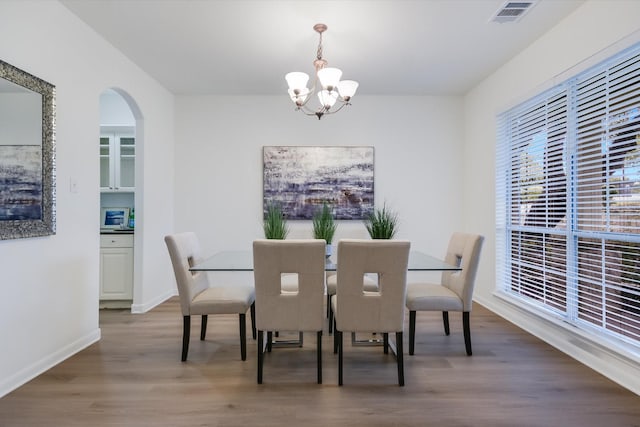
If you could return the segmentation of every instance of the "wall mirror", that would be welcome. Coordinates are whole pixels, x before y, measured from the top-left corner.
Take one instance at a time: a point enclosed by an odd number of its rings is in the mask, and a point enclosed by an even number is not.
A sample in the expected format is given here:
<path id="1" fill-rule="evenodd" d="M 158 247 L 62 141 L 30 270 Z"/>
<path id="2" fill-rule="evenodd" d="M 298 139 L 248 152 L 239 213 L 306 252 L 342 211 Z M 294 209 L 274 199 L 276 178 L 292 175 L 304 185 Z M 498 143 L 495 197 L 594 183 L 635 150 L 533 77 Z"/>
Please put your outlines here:
<path id="1" fill-rule="evenodd" d="M 0 240 L 35 237 L 55 234 L 55 86 L 5 62 L 0 59 Z"/>

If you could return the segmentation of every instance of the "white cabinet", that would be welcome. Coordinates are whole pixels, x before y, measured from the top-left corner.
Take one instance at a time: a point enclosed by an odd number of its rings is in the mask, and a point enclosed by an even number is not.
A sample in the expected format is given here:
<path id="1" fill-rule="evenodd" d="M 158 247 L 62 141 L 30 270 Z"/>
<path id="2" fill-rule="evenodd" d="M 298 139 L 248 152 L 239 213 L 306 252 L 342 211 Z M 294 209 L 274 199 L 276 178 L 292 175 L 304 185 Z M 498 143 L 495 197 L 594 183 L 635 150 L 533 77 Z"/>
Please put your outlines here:
<path id="1" fill-rule="evenodd" d="M 126 128 L 102 128 L 100 140 L 100 187 L 102 192 L 113 192 L 118 191 L 133 192 L 135 189 L 135 134 L 132 128 L 124 127 Z"/>
<path id="2" fill-rule="evenodd" d="M 133 296 L 133 234 L 101 234 L 100 267 L 100 300 L 132 300 Z"/>

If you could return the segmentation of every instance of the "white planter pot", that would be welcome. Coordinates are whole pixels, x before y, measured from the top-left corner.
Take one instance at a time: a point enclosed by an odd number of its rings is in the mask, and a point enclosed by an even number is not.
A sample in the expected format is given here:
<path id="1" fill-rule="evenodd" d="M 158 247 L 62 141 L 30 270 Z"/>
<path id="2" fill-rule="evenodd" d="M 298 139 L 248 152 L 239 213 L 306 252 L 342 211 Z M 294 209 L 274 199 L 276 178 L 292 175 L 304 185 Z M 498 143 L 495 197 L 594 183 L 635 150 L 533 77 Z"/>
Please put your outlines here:
<path id="1" fill-rule="evenodd" d="M 333 245 L 331 244 L 327 244 L 326 247 L 326 258 L 328 258 L 332 255 L 333 251 Z"/>

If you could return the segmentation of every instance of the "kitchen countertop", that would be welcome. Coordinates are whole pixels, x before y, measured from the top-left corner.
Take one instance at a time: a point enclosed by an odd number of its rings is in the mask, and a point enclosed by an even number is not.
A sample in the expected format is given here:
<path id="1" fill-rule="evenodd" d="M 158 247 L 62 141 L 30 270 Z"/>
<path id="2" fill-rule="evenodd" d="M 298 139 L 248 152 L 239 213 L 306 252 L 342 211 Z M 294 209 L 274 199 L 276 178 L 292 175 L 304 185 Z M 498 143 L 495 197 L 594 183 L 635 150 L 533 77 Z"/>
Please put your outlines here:
<path id="1" fill-rule="evenodd" d="M 131 229 L 127 228 L 128 229 L 102 229 L 100 230 L 100 234 L 133 234 L 135 229 Z"/>

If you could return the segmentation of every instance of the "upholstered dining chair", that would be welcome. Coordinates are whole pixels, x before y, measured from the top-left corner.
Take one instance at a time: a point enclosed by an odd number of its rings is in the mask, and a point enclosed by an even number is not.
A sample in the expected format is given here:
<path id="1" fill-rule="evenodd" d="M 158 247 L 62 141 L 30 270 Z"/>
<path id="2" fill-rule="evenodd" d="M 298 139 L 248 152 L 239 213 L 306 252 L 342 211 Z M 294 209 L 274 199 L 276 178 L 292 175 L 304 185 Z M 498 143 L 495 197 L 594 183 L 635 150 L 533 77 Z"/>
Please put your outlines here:
<path id="1" fill-rule="evenodd" d="M 262 385 L 265 349 L 270 349 L 272 334 L 279 331 L 315 332 L 317 340 L 317 383 L 322 384 L 322 332 L 324 320 L 324 306 L 325 241 L 321 239 L 290 239 L 284 240 L 261 239 L 253 241 L 253 256 L 256 297 L 256 322 L 258 342 L 257 383 Z M 263 340 L 266 331 L 268 341 Z M 292 281 L 292 277 L 298 278 Z"/>
<path id="2" fill-rule="evenodd" d="M 470 315 L 476 275 L 484 236 L 473 234 L 454 232 L 450 239 L 445 258 L 446 263 L 462 267 L 460 271 L 443 271 L 440 284 L 419 282 L 407 284 L 406 308 L 410 311 L 409 322 L 409 354 L 413 356 L 415 345 L 415 327 L 417 311 L 442 311 L 444 329 L 446 336 L 450 334 L 448 311 L 457 311 L 462 313 L 464 341 L 467 355 L 472 356 L 470 325 Z"/>
<path id="3" fill-rule="evenodd" d="M 207 272 L 190 272 L 190 267 L 203 260 L 198 239 L 194 232 L 184 232 L 165 236 L 165 242 L 167 246 L 175 275 L 183 318 L 183 328 L 182 361 L 186 361 L 189 347 L 191 319 L 191 315 L 201 315 L 201 328 L 200 339 L 205 340 L 208 315 L 221 314 L 239 314 L 239 320 L 241 352 L 241 359 L 246 361 L 246 312 L 250 309 L 252 324 L 252 333 L 254 340 L 256 336 L 255 323 L 255 292 L 253 284 L 233 284 L 211 283 Z"/>
<path id="4" fill-rule="evenodd" d="M 400 386 L 404 386 L 403 343 L 404 310 L 406 291 L 406 280 L 410 242 L 402 240 L 371 240 L 346 239 L 338 241 L 337 281 L 336 294 L 331 298 L 332 309 L 335 317 L 334 350 L 338 352 L 338 383 L 343 386 L 343 332 L 353 332 L 382 333 L 384 338 L 384 352 L 388 353 L 389 341 L 388 333 L 395 333 L 398 382 Z M 369 273 L 378 276 L 378 290 L 366 292 L 363 278 Z"/>
<path id="5" fill-rule="evenodd" d="M 328 326 L 328 331 L 331 335 L 333 331 L 333 311 L 331 307 L 331 300 L 332 296 L 336 294 L 337 282 L 337 272 L 327 272 L 326 277 L 327 308 Z M 377 280 L 370 276 L 363 276 L 363 287 L 365 291 L 374 292 L 378 291 L 378 285 Z"/>
<path id="6" fill-rule="evenodd" d="M 331 307 L 331 297 L 336 294 L 337 279 L 337 275 L 335 271 L 326 271 L 326 307 L 328 322 L 328 331 L 331 336 L 333 329 L 333 313 Z M 337 260 L 338 247 L 337 242 L 342 239 L 369 239 L 370 237 L 364 226 L 360 229 L 353 229 L 342 232 L 347 234 L 333 240 L 337 243 L 332 247 L 332 259 Z M 364 290 L 373 292 L 378 291 L 377 278 L 371 275 L 363 277 Z M 338 233 L 341 232 L 338 228 Z"/>

